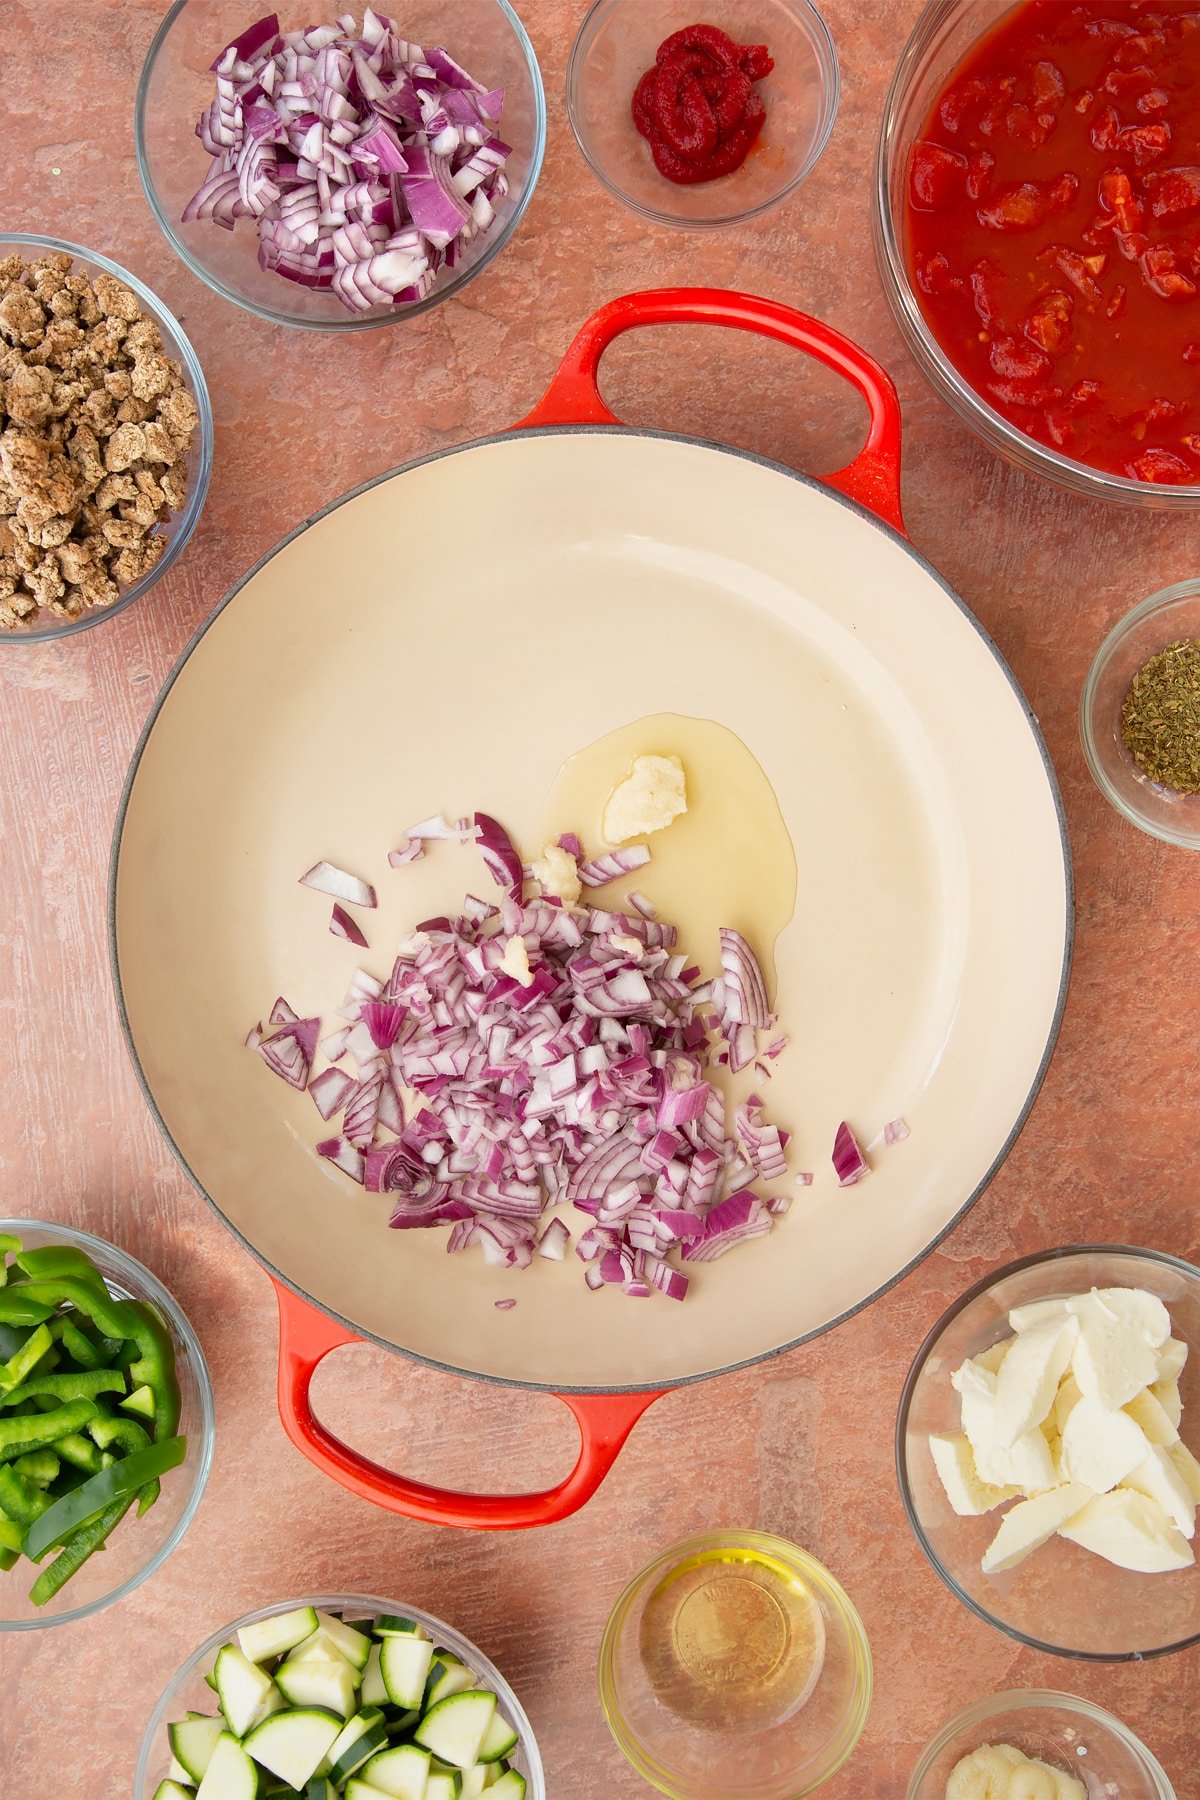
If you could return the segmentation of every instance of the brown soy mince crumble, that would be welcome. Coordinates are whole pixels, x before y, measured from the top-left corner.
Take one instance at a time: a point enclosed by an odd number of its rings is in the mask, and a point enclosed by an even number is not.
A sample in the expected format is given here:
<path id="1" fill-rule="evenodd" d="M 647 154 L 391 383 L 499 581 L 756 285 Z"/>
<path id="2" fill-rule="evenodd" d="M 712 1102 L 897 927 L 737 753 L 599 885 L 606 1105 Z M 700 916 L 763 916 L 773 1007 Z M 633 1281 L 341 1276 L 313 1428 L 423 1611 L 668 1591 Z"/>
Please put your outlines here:
<path id="1" fill-rule="evenodd" d="M 72 257 L 58 251 L 28 263 L 15 254 L 0 261 L 0 628 L 35 624 L 41 611 L 70 621 L 91 608 L 108 606 L 156 565 L 166 545 L 158 529 L 182 506 L 187 491 L 189 450 L 200 416 L 179 362 L 166 356 L 158 324 L 143 314 L 134 292 L 108 274 L 73 273 Z"/>

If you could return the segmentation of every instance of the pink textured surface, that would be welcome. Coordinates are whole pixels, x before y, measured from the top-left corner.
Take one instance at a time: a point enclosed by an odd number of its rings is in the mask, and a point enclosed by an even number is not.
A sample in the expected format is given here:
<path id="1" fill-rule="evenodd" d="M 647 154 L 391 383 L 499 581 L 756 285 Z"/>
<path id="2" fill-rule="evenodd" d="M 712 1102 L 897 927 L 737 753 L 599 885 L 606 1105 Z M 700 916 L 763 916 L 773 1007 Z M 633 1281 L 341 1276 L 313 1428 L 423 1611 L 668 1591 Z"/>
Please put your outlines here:
<path id="1" fill-rule="evenodd" d="M 149 282 L 185 322 L 208 373 L 217 416 L 216 470 L 208 508 L 186 557 L 148 600 L 114 622 L 62 645 L 1 649 L 1 1076 L 8 1123 L 0 1149 L 0 1212 L 34 1212 L 83 1224 L 145 1259 L 177 1293 L 200 1330 L 216 1380 L 219 1428 L 215 1473 L 197 1523 L 164 1572 L 120 1608 L 84 1625 L 0 1642 L 0 1794 L 7 1800 L 127 1796 L 139 1734 L 162 1682 L 202 1636 L 251 1606 L 320 1586 L 386 1592 L 452 1618 L 505 1667 L 538 1725 L 553 1800 L 646 1792 L 609 1742 L 594 1693 L 594 1658 L 605 1615 L 626 1579 L 667 1539 L 722 1523 L 754 1524 L 795 1538 L 831 1565 L 860 1606 L 876 1652 L 877 1700 L 858 1756 L 825 1791 L 831 1800 L 898 1800 L 918 1749 L 946 1714 L 971 1698 L 1013 1685 L 1056 1685 L 1108 1704 L 1151 1743 L 1185 1798 L 1198 1792 L 1197 1651 L 1156 1666 L 1088 1669 L 1025 1654 L 962 1611 L 924 1563 L 904 1524 L 890 1464 L 893 1410 L 912 1351 L 945 1304 L 980 1273 L 1015 1254 L 1088 1236 L 1150 1244 L 1196 1259 L 1199 962 L 1193 953 L 1197 863 L 1121 825 L 1090 785 L 1076 735 L 1077 694 L 1098 637 L 1135 598 L 1196 571 L 1200 522 L 1111 511 L 1055 495 L 991 461 L 921 386 L 886 315 L 869 252 L 869 171 L 882 92 L 917 0 L 836 0 L 828 9 L 846 75 L 842 113 L 831 147 L 810 183 L 781 210 L 741 232 L 697 241 L 638 223 L 594 185 L 571 141 L 561 96 L 565 57 L 583 0 L 524 0 L 550 94 L 550 152 L 539 192 L 516 243 L 464 298 L 409 326 L 330 342 L 264 327 L 212 298 L 173 259 L 151 223 L 134 170 L 130 119 L 138 68 L 161 9 L 156 0 L 12 0 L 4 6 L 6 229 L 49 230 L 111 254 Z M 520 417 L 540 394 L 575 326 L 614 292 L 697 279 L 761 291 L 824 316 L 877 353 L 900 381 L 907 422 L 905 505 L 911 537 L 959 589 L 1009 656 L 1044 725 L 1065 793 L 1079 884 L 1078 958 L 1059 1051 L 1030 1124 L 999 1178 L 941 1252 L 868 1314 L 807 1350 L 669 1397 L 646 1415 L 607 1486 L 580 1517 L 551 1531 L 496 1540 L 411 1526 L 343 1495 L 290 1450 L 274 1417 L 274 1308 L 268 1281 L 185 1184 L 149 1120 L 122 1048 L 106 970 L 104 907 L 109 836 L 125 766 L 156 691 L 191 632 L 234 579 L 284 532 L 365 476 Z M 607 363 L 608 399 L 630 421 L 697 431 L 808 468 L 834 467 L 852 452 L 861 423 L 846 390 L 773 347 L 680 329 L 622 343 Z M 343 1352 L 324 1370 L 317 1395 L 334 1426 L 425 1477 L 541 1486 L 570 1456 L 569 1424 L 552 1401 L 510 1396 L 365 1351 Z"/>

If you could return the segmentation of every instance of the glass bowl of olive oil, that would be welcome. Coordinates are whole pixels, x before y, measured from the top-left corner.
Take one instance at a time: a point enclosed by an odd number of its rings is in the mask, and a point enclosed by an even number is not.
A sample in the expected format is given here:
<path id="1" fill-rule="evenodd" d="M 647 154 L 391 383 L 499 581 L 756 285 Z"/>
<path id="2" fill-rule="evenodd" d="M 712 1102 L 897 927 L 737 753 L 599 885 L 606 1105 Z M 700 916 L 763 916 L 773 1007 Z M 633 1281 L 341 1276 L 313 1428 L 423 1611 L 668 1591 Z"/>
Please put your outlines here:
<path id="1" fill-rule="evenodd" d="M 872 1694 L 872 1659 L 863 1625 L 853 1604 L 833 1576 L 805 1551 L 775 1536 L 750 1531 L 717 1533 L 685 1540 L 664 1551 L 630 1583 L 612 1611 L 601 1646 L 598 1683 L 606 1720 L 618 1746 L 644 1779 L 675 1800 L 800 1800 L 826 1782 L 851 1756 L 865 1725 Z"/>
<path id="2" fill-rule="evenodd" d="M 1118 812 L 1150 835 L 1182 847 L 1200 850 L 1200 579 L 1177 583 L 1145 599 L 1113 627 L 1096 654 L 1082 694 L 1080 728 L 1086 759 L 1097 786 Z"/>

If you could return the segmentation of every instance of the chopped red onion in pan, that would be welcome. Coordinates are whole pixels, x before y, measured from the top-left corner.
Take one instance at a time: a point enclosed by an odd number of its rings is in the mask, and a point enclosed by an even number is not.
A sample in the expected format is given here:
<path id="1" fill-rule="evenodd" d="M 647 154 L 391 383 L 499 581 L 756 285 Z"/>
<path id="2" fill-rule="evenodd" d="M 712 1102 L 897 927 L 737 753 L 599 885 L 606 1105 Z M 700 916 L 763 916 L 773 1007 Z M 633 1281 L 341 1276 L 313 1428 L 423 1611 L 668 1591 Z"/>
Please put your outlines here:
<path id="1" fill-rule="evenodd" d="M 844 1121 L 838 1127 L 833 1148 L 832 1159 L 840 1186 L 853 1185 L 871 1172 L 869 1164 L 849 1124 Z"/>
<path id="2" fill-rule="evenodd" d="M 301 884 L 332 896 L 335 900 L 369 909 L 376 908 L 376 896 L 374 888 L 352 875 L 323 860 L 299 878 Z"/>
<path id="3" fill-rule="evenodd" d="M 272 13 L 233 40 L 212 64 L 217 90 L 195 130 L 212 159 L 208 175 L 181 215 L 185 223 L 204 219 L 232 232 L 239 218 L 253 218 L 259 233 L 259 266 L 306 288 L 331 291 L 353 312 L 423 300 L 442 270 L 457 267 L 467 246 L 491 230 L 510 185 L 505 169 L 513 150 L 497 136 L 505 90 L 485 88 L 439 47 L 424 49 L 403 39 L 391 20 L 366 7 L 360 31 L 349 13 L 330 25 L 283 33 Z"/>
<path id="4" fill-rule="evenodd" d="M 555 896 L 525 893 L 522 865 L 508 833 L 487 814 L 451 826 L 440 815 L 407 830 L 405 842 L 473 841 L 502 895 L 492 904 L 468 894 L 457 917 L 428 919 L 402 941 L 387 981 L 356 969 L 338 1016 L 345 1022 L 319 1042 L 329 1066 L 311 1074 L 321 1021 L 300 1019 L 282 998 L 271 1015 L 275 1033 L 257 1047 L 272 1068 L 293 1086 L 308 1088 L 323 1119 L 341 1115 L 341 1131 L 317 1145 L 318 1153 L 371 1192 L 389 1196 L 395 1230 L 449 1226 L 448 1251 L 476 1247 L 492 1267 L 528 1268 L 536 1258 L 563 1262 L 573 1241 L 562 1207 L 585 1215 L 575 1248 L 588 1288 L 618 1286 L 630 1298 L 685 1298 L 689 1280 L 669 1259 L 702 1264 L 768 1232 L 791 1198 L 754 1191 L 787 1178 L 786 1134 L 768 1121 L 761 1097 L 751 1094 L 727 1122 L 725 1095 L 707 1074 L 714 1062 L 745 1068 L 757 1056 L 757 1033 L 771 1024 L 758 960 L 740 933 L 721 931 L 722 978 L 708 983 L 677 949 L 675 925 L 658 921 L 643 895 L 625 911 L 565 905 Z M 645 864 L 650 852 L 637 845 L 587 863 L 576 837 L 562 842 L 596 886 Z M 309 885 L 355 879 L 320 863 Z"/>
<path id="5" fill-rule="evenodd" d="M 358 925 L 340 904 L 334 903 L 329 929 L 332 934 L 360 948 L 368 948 L 368 941 Z"/>

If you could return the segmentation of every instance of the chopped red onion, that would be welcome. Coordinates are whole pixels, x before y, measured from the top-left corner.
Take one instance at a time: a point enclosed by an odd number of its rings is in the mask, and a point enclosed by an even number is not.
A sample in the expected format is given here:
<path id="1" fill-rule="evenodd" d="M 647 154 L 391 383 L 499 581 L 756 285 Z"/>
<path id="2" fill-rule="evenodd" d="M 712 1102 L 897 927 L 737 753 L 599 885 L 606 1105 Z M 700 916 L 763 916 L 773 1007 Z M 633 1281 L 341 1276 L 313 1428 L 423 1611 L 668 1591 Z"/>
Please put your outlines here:
<path id="1" fill-rule="evenodd" d="M 328 1121 L 334 1114 L 343 1110 L 356 1084 L 353 1077 L 347 1073 L 331 1066 L 309 1082 L 308 1091 L 323 1120 Z"/>
<path id="2" fill-rule="evenodd" d="M 321 861 L 299 878 L 301 884 L 332 896 L 339 901 L 369 909 L 376 908 L 376 896 L 374 888 L 328 862 Z"/>
<path id="3" fill-rule="evenodd" d="M 505 1311 L 510 1310 L 516 1306 L 517 1302 L 515 1298 L 504 1298 L 493 1303 L 496 1310 Z"/>
<path id="4" fill-rule="evenodd" d="M 477 833 L 480 852 L 496 885 L 506 889 L 512 899 L 517 901 L 521 898 L 523 882 L 523 865 L 506 831 L 492 817 L 477 811 L 474 816 L 474 825 Z"/>
<path id="5" fill-rule="evenodd" d="M 408 841 L 403 848 L 391 851 L 388 858 L 390 866 L 394 868 L 407 865 L 422 859 L 424 855 L 424 846 L 422 840 L 414 838 Z"/>
<path id="6" fill-rule="evenodd" d="M 310 1018 L 285 1025 L 257 1046 L 259 1053 L 270 1068 L 291 1086 L 300 1090 L 306 1089 L 320 1028 L 320 1019 Z"/>
<path id="7" fill-rule="evenodd" d="M 505 91 L 486 89 L 440 47 L 425 49 L 402 39 L 392 21 L 366 8 L 360 32 L 351 13 L 331 25 L 283 33 L 273 13 L 241 33 L 212 64 L 217 91 L 195 131 L 212 159 L 208 175 L 183 212 L 183 221 L 208 220 L 230 231 L 246 216 L 258 227 L 260 265 L 301 286 L 333 292 L 352 311 L 407 304 L 424 299 L 442 269 L 457 267 L 467 246 L 490 229 L 510 188 L 505 169 L 513 150 L 497 136 Z"/>
<path id="8" fill-rule="evenodd" d="M 368 941 L 358 925 L 340 904 L 334 903 L 329 930 L 332 934 L 351 943 L 357 947 L 368 948 Z"/>
<path id="9" fill-rule="evenodd" d="M 911 1135 L 910 1129 L 903 1118 L 895 1118 L 884 1127 L 884 1143 L 890 1146 L 906 1140 Z"/>
<path id="10" fill-rule="evenodd" d="M 587 887 L 598 887 L 631 873 L 649 863 L 651 859 L 651 853 L 647 845 L 636 845 L 622 848 L 585 863 L 579 869 L 579 879 Z"/>
<path id="11" fill-rule="evenodd" d="M 871 1172 L 869 1164 L 849 1124 L 844 1121 L 838 1126 L 832 1153 L 834 1168 L 841 1186 L 853 1185 Z"/>
<path id="12" fill-rule="evenodd" d="M 525 899 L 521 866 L 508 833 L 486 813 L 453 825 L 439 815 L 406 831 L 405 843 L 475 840 L 504 897 L 492 905 L 468 894 L 458 917 L 428 919 L 402 941 L 387 981 L 357 969 L 340 1012 L 345 1024 L 320 1041 L 329 1065 L 310 1080 L 320 1021 L 300 1019 L 281 997 L 271 1018 L 276 1032 L 258 1048 L 284 1078 L 310 1090 L 322 1118 L 341 1114 L 341 1133 L 320 1143 L 318 1152 L 372 1192 L 391 1196 L 393 1229 L 447 1227 L 450 1252 L 475 1247 L 492 1267 L 528 1268 L 536 1257 L 562 1262 L 573 1240 L 565 1222 L 547 1211 L 567 1201 L 591 1220 L 574 1246 L 589 1287 L 617 1286 L 630 1298 L 685 1297 L 689 1281 L 668 1259 L 705 1263 L 768 1231 L 790 1196 L 766 1200 L 752 1186 L 785 1179 L 787 1134 L 768 1122 L 758 1095 L 740 1105 L 727 1136 L 725 1099 L 705 1073 L 713 1062 L 743 1067 L 755 1058 L 758 1026 L 729 1016 L 730 993 L 752 992 L 755 963 L 742 954 L 717 983 L 706 983 L 676 948 L 676 928 L 656 920 L 644 896 L 626 912 L 563 905 L 547 895 Z M 633 846 L 589 865 L 596 886 L 648 861 L 646 846 Z M 508 945 L 520 941 L 530 962 L 528 986 L 501 967 Z M 320 864 L 311 875 L 350 883 L 354 878 Z M 581 862 L 583 848 L 569 835 L 562 845 Z"/>
<path id="13" fill-rule="evenodd" d="M 733 1026 L 750 1026 L 757 1030 L 767 1030 L 772 1022 L 762 971 L 754 952 L 744 936 L 731 928 L 722 927 L 719 932 L 724 999 L 724 1020 Z"/>

